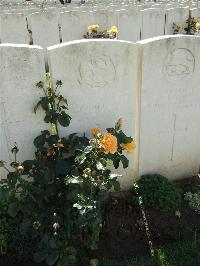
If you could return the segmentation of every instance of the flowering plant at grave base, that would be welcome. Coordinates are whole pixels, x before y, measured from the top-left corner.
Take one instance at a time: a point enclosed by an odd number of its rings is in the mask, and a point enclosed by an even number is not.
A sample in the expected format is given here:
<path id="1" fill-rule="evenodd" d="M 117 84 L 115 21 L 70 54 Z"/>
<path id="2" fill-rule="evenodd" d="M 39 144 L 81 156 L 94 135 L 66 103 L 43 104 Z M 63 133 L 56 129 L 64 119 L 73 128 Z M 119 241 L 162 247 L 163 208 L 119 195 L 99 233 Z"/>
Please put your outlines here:
<path id="1" fill-rule="evenodd" d="M 185 193 L 184 198 L 187 202 L 188 200 L 189 207 L 193 210 L 199 214 L 200 214 L 200 190 L 199 190 L 195 193 L 189 192 Z"/>
<path id="2" fill-rule="evenodd" d="M 119 119 L 113 128 L 109 128 L 104 132 L 98 128 L 91 129 L 92 138 L 88 139 L 85 135 L 79 136 L 75 133 L 63 138 L 59 134 L 58 125 L 65 127 L 69 126 L 71 118 L 67 113 L 68 107 L 67 101 L 61 93 L 62 81 L 56 81 L 56 88 L 52 89 L 49 79 L 46 86 L 43 82 L 38 82 L 36 87 L 44 93 L 34 108 L 34 113 L 40 108 L 45 112 L 44 121 L 51 125 L 51 131 L 45 130 L 33 140 L 36 149 L 35 158 L 22 163 L 18 162 L 17 157 L 19 149 L 16 143 L 11 150 L 14 156 L 14 161 L 8 166 L 0 160 L 0 166 L 8 172 L 7 179 L 0 180 L 0 219 L 6 219 L 8 239 L 7 244 L 8 256 L 12 257 L 15 253 L 15 260 L 24 265 L 24 256 L 30 260 L 27 265 L 33 260 L 37 263 L 44 262 L 48 265 L 64 266 L 69 265 L 76 265 L 77 260 L 83 265 L 89 265 L 88 261 L 83 261 L 83 254 L 88 254 L 88 250 L 96 249 L 102 222 L 102 207 L 111 188 L 118 191 L 120 186 L 117 180 L 118 174 L 112 173 L 109 167 L 111 162 L 117 170 L 121 162 L 124 168 L 128 167 L 129 161 L 123 153 L 130 153 L 134 151 L 135 145 L 132 138 L 126 136 L 122 129 L 123 119 Z M 23 252 L 19 259 L 18 243 L 21 243 Z"/>
<path id="3" fill-rule="evenodd" d="M 173 34 L 177 34 L 194 35 L 200 35 L 200 20 L 194 17 L 190 17 L 185 21 L 187 22 L 176 24 L 174 22 L 173 26 L 173 30 L 174 30 Z"/>
<path id="4" fill-rule="evenodd" d="M 98 24 L 94 25 L 92 25 L 88 26 L 88 31 L 84 36 L 85 39 L 94 39 L 98 38 L 109 39 L 115 39 L 117 38 L 118 30 L 116 26 L 112 26 L 110 29 L 100 30 L 98 29 L 100 28 Z"/>

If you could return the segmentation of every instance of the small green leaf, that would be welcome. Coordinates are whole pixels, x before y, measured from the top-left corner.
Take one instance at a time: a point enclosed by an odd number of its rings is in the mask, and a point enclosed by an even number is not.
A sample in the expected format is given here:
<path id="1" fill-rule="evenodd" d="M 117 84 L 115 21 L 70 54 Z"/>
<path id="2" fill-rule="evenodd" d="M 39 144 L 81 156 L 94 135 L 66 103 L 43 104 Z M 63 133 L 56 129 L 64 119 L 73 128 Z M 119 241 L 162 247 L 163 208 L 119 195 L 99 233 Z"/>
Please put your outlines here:
<path id="1" fill-rule="evenodd" d="M 77 203 L 73 204 L 73 207 L 79 209 L 80 211 L 83 207 L 83 206 Z"/>
<path id="2" fill-rule="evenodd" d="M 51 136 L 47 138 L 47 142 L 50 144 L 56 144 L 57 143 L 59 139 L 58 135 L 51 135 Z"/>
<path id="3" fill-rule="evenodd" d="M 45 111 L 49 110 L 49 101 L 47 97 L 43 97 L 40 102 L 41 105 L 44 111 L 45 109 Z"/>
<path id="4" fill-rule="evenodd" d="M 37 110 L 41 104 L 41 100 L 35 105 L 34 109 L 34 113 L 38 112 L 37 111 Z"/>
<path id="5" fill-rule="evenodd" d="M 11 188 L 15 188 L 16 182 L 17 184 L 18 174 L 15 172 L 10 172 L 10 174 L 9 172 L 7 176 L 8 184 Z"/>
<path id="6" fill-rule="evenodd" d="M 9 189 L 4 187 L 0 187 L 0 202 L 2 202 L 6 201 L 8 196 L 9 190 Z"/>
<path id="7" fill-rule="evenodd" d="M 63 111 L 58 115 L 58 122 L 59 122 L 61 126 L 65 127 L 69 126 L 71 119 L 71 117 Z"/>
<path id="8" fill-rule="evenodd" d="M 12 218 L 16 217 L 17 214 L 19 210 L 19 204 L 16 200 L 16 202 L 11 203 L 8 208 L 8 213 Z"/>
<path id="9" fill-rule="evenodd" d="M 43 134 L 41 135 L 50 136 L 50 132 L 48 130 L 44 130 L 40 132 Z"/>
<path id="10" fill-rule="evenodd" d="M 79 176 L 67 176 L 65 179 L 65 183 L 66 185 L 71 184 L 78 184 L 82 182 L 82 181 L 79 180 Z"/>
<path id="11" fill-rule="evenodd" d="M 113 164 L 116 170 L 119 166 L 120 160 L 121 159 L 117 156 L 115 156 L 113 159 Z"/>
<path id="12" fill-rule="evenodd" d="M 98 170 L 103 170 L 101 171 L 105 170 L 105 168 L 102 164 L 101 162 L 97 162 L 96 166 Z"/>
<path id="13" fill-rule="evenodd" d="M 121 161 L 124 169 L 128 167 L 129 165 L 129 160 L 123 155 L 121 155 Z"/>
<path id="14" fill-rule="evenodd" d="M 83 151 L 82 153 L 78 154 L 75 159 L 75 163 L 76 162 L 80 164 L 83 164 L 86 159 L 86 155 Z"/>
<path id="15" fill-rule="evenodd" d="M 34 160 L 27 160 L 22 163 L 22 164 L 25 170 L 25 172 L 26 172 L 30 171 L 34 163 Z"/>
<path id="16" fill-rule="evenodd" d="M 113 186 L 115 191 L 120 191 L 120 183 L 116 180 L 113 181 Z"/>
<path id="17" fill-rule="evenodd" d="M 39 135 L 41 136 L 37 136 L 34 140 L 34 142 L 33 142 L 36 148 L 40 148 L 44 146 L 46 139 L 45 135 Z"/>
<path id="18" fill-rule="evenodd" d="M 44 120 L 46 123 L 50 123 L 52 120 L 52 111 L 46 111 L 46 116 L 45 114 Z"/>
<path id="19" fill-rule="evenodd" d="M 91 146 L 87 146 L 84 150 L 85 153 L 87 154 L 91 152 L 93 147 Z"/>
<path id="20" fill-rule="evenodd" d="M 70 160 L 65 160 L 61 158 L 58 158 L 56 161 L 55 172 L 56 170 L 57 175 L 66 175 L 70 172 L 72 168 L 72 164 Z"/>

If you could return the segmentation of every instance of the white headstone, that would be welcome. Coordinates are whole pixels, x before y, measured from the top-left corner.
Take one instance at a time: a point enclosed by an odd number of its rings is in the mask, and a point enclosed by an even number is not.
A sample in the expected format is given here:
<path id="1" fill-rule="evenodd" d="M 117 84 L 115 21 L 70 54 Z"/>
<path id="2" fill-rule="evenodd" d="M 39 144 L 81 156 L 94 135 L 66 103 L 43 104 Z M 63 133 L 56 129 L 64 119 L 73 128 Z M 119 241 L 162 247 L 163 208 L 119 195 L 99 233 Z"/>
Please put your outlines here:
<path id="1" fill-rule="evenodd" d="M 90 22 L 93 26 L 93 24 L 97 24 L 101 27 L 105 29 L 109 28 L 108 27 L 108 20 L 109 22 L 108 11 L 106 10 L 94 10 L 96 11 L 92 11 L 91 14 Z"/>
<path id="2" fill-rule="evenodd" d="M 141 39 L 145 39 L 164 35 L 165 25 L 165 13 L 164 9 L 153 8 L 149 8 L 141 11 L 142 20 L 141 33 Z"/>
<path id="3" fill-rule="evenodd" d="M 39 45 L 45 48 L 52 45 L 60 43 L 59 31 L 58 20 L 58 14 L 53 12 L 38 12 L 31 14 L 29 17 L 30 24 L 30 28 L 32 32 L 33 44 L 38 45 Z"/>
<path id="4" fill-rule="evenodd" d="M 41 129 L 48 128 L 41 120 L 41 115 L 33 113 L 33 107 L 42 95 L 42 92 L 35 85 L 38 81 L 43 81 L 45 76 L 43 51 L 40 47 L 23 45 L 1 44 L 0 47 L 0 56 L 1 60 L 0 69 L 0 130 L 0 160 L 10 163 L 13 159 L 13 155 L 9 152 L 15 141 L 18 144 L 20 151 L 18 155 L 18 160 L 21 161 L 28 159 L 33 159 L 34 154 L 33 139 L 39 135 Z"/>
<path id="5" fill-rule="evenodd" d="M 27 28 L 26 17 L 24 14 L 20 13 L 9 13 L 7 14 L 1 14 L 0 24 L 1 30 L 0 28 L 1 38 L 1 42 L 8 43 L 25 44 L 29 44 L 29 34 Z"/>
<path id="6" fill-rule="evenodd" d="M 194 18 L 200 19 L 200 9 L 198 8 L 192 8 L 191 11 L 191 17 L 196 17 Z"/>
<path id="7" fill-rule="evenodd" d="M 140 40 L 140 14 L 137 10 L 131 9 L 130 10 L 124 9 L 126 10 L 121 10 L 117 11 L 118 13 L 118 24 L 119 34 L 118 38 L 121 40 L 123 40 L 135 42 Z"/>
<path id="8" fill-rule="evenodd" d="M 72 118 L 72 122 L 69 128 L 61 130 L 62 135 L 67 135 L 71 133 L 76 132 L 81 134 L 86 133 L 87 137 L 91 137 L 90 132 L 92 127 L 99 127 L 103 130 L 114 125 L 118 118 L 122 117 L 124 120 L 124 130 L 129 136 L 134 136 L 135 102 L 135 76 L 134 72 L 136 61 L 136 45 L 132 43 L 114 40 L 82 40 L 58 45 L 48 48 L 48 52 L 53 84 L 58 80 L 62 80 L 63 86 L 61 93 L 68 99 L 69 107 L 69 113 Z M 123 188 L 130 187 L 133 177 L 133 156 L 130 156 L 130 166 L 127 171 L 121 170 L 124 177 L 120 179 Z"/>
<path id="9" fill-rule="evenodd" d="M 173 23 L 178 24 L 182 24 L 186 22 L 186 21 L 189 17 L 189 7 L 184 7 L 182 8 L 174 8 L 167 10 L 166 15 L 165 35 L 168 35 L 173 34 L 174 30 L 173 27 Z"/>
<path id="10" fill-rule="evenodd" d="M 79 40 L 83 38 L 83 36 L 87 31 L 87 29 L 90 24 L 90 13 L 92 12 L 80 11 L 69 11 L 61 13 L 60 20 L 61 30 L 62 42 L 77 40 Z"/>
<path id="11" fill-rule="evenodd" d="M 141 88 L 138 99 L 141 105 L 138 109 L 140 113 L 140 122 L 138 125 L 138 131 L 137 136 L 141 136 L 136 140 L 140 143 L 139 156 L 139 176 L 151 173 L 158 173 L 166 176 L 172 179 L 191 176 L 198 173 L 200 165 L 200 127 L 199 123 L 200 113 L 200 96 L 199 81 L 200 59 L 200 38 L 192 36 L 172 36 L 160 37 L 139 42 L 142 55 L 141 69 L 140 76 L 142 77 Z M 138 165 L 135 165 L 136 169 Z"/>

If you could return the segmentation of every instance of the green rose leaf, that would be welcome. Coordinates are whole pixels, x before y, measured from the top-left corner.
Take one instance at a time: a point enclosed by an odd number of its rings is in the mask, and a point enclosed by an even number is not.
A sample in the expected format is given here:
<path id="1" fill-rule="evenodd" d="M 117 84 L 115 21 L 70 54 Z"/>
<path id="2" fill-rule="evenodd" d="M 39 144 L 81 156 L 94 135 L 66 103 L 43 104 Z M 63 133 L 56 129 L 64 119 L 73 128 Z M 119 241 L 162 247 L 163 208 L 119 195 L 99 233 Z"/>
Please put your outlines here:
<path id="1" fill-rule="evenodd" d="M 34 109 L 34 113 L 38 112 L 37 111 L 37 110 L 41 104 L 41 100 L 35 105 Z"/>
<path id="2" fill-rule="evenodd" d="M 78 154 L 75 159 L 75 163 L 76 162 L 80 164 L 83 164 L 86 159 L 86 155 L 83 151 L 82 153 Z"/>
<path id="3" fill-rule="evenodd" d="M 10 204 L 8 208 L 8 213 L 12 218 L 16 217 L 17 214 L 19 210 L 19 203 L 18 202 L 14 202 Z"/>
<path id="4" fill-rule="evenodd" d="M 49 101 L 47 97 L 43 97 L 40 102 L 41 106 L 42 106 L 43 110 L 47 111 L 49 108 Z"/>
<path id="5" fill-rule="evenodd" d="M 46 140 L 46 136 L 44 135 L 39 135 L 41 136 L 37 136 L 34 140 L 34 142 L 33 142 L 36 148 L 42 148 L 44 145 Z"/>
<path id="6" fill-rule="evenodd" d="M 34 160 L 27 160 L 23 162 L 22 165 L 24 167 L 25 171 L 26 172 L 30 171 L 34 163 Z"/>
<path id="7" fill-rule="evenodd" d="M 0 202 L 2 202 L 6 201 L 8 196 L 9 190 L 9 189 L 4 187 L 0 187 Z"/>
<path id="8" fill-rule="evenodd" d="M 57 175 L 66 175 L 71 171 L 72 167 L 72 165 L 70 161 L 69 160 L 65 160 L 61 158 L 59 158 L 56 160 L 56 164 L 55 169 Z"/>
<path id="9" fill-rule="evenodd" d="M 124 169 L 128 167 L 129 165 L 129 160 L 123 155 L 121 155 L 121 161 Z"/>
<path id="10" fill-rule="evenodd" d="M 113 160 L 113 164 L 116 170 L 119 166 L 120 160 L 121 159 L 117 156 L 115 156 Z"/>
<path id="11" fill-rule="evenodd" d="M 69 126 L 71 119 L 71 117 L 63 111 L 58 115 L 58 122 L 59 122 L 61 126 L 65 127 Z"/>
<path id="12" fill-rule="evenodd" d="M 113 180 L 113 186 L 115 191 L 120 191 L 120 184 L 117 180 Z"/>

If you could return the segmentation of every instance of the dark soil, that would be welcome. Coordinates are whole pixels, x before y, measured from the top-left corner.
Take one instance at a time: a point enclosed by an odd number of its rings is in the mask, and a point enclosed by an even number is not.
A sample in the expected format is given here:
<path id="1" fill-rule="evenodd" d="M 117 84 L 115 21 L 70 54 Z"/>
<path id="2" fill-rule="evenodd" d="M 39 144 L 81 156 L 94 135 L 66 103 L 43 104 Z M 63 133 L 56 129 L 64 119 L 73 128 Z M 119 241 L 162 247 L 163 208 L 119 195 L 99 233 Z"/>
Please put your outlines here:
<path id="1" fill-rule="evenodd" d="M 128 192 L 112 193 L 105 207 L 104 216 L 102 227 L 102 231 L 100 235 L 99 248 L 97 251 L 92 253 L 92 258 L 107 259 L 115 259 L 120 260 L 142 255 L 145 256 L 150 256 L 150 251 L 148 239 L 146 234 L 145 225 L 141 210 L 136 202 L 134 193 L 129 191 Z M 181 238 L 189 238 L 196 232 L 200 232 L 200 216 L 190 209 L 186 201 L 182 200 L 180 207 L 176 212 L 161 212 L 149 210 L 145 210 L 148 224 L 150 231 L 150 237 L 153 243 L 154 247 L 174 242 Z M 200 189 L 200 178 L 196 176 L 196 177 L 189 178 L 174 182 L 177 186 L 183 190 L 183 196 L 185 192 L 190 191 L 195 192 Z M 0 266 L 34 266 L 32 265 L 16 265 L 10 258 L 0 258 Z"/>
<path id="2" fill-rule="evenodd" d="M 133 203 L 133 195 L 130 191 L 125 193 L 113 194 L 110 198 L 107 205 L 105 209 L 104 221 L 99 243 L 99 249 L 97 253 L 99 258 L 125 258 L 142 255 L 149 254 L 149 249 L 143 220 L 140 209 L 137 205 Z"/>
<path id="3" fill-rule="evenodd" d="M 130 192 L 125 193 L 115 194 L 111 195 L 105 209 L 105 217 L 101 235 L 100 236 L 99 249 L 97 253 L 99 258 L 120 259 L 129 258 L 141 255 L 149 256 L 150 252 L 149 246 L 141 213 L 141 211 L 135 202 L 134 198 L 134 194 Z M 145 210 L 146 215 L 150 231 L 150 235 L 154 246 L 158 246 L 172 242 L 182 238 L 189 238 L 196 232 L 200 232 L 200 216 L 190 209 L 186 201 L 183 199 L 177 213 L 173 212 L 161 212 L 149 210 Z M 185 179 L 175 182 L 176 186 L 182 189 L 183 194 L 188 191 L 196 192 L 197 189 L 200 189 L 200 178 L 196 176 L 194 177 Z"/>

